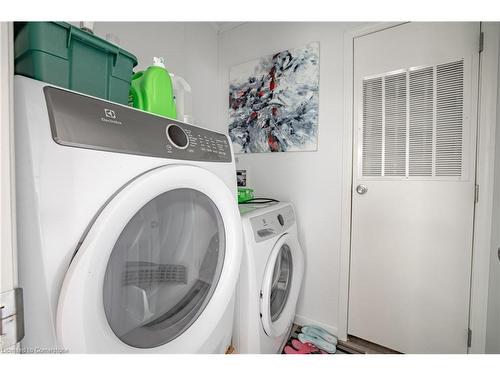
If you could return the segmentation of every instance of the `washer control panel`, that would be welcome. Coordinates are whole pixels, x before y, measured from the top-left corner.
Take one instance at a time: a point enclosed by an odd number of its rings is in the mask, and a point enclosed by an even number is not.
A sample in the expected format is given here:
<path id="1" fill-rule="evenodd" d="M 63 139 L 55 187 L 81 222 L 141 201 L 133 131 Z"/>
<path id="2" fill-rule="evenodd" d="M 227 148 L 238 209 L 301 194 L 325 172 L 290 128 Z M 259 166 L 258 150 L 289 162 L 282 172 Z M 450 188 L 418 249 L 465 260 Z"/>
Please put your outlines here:
<path id="1" fill-rule="evenodd" d="M 52 135 L 55 142 L 62 145 L 98 150 L 193 161 L 226 162 L 232 162 L 231 148 L 227 136 L 222 134 L 171 119 L 151 114 L 132 108 L 50 86 L 45 86 L 44 91 L 48 109 Z"/>
<path id="2" fill-rule="evenodd" d="M 283 233 L 295 223 L 295 218 L 292 206 L 288 205 L 280 209 L 257 216 L 250 219 L 251 224 L 255 240 L 255 242 L 260 242 L 280 235 Z"/>

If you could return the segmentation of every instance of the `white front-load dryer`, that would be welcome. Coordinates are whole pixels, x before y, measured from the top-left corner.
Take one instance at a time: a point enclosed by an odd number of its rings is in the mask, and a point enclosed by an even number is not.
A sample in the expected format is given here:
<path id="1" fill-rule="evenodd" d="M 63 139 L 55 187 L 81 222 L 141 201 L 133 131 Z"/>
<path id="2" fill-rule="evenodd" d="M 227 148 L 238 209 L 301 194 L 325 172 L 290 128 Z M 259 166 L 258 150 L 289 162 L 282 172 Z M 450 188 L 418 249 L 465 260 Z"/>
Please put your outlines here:
<path id="1" fill-rule="evenodd" d="M 265 205 L 240 205 L 244 238 L 244 248 L 237 295 L 234 338 L 233 340 L 236 351 L 240 353 L 280 353 L 289 335 L 293 322 L 304 271 L 304 256 L 298 240 L 297 225 L 292 203 L 282 202 Z"/>
<path id="2" fill-rule="evenodd" d="M 239 272 L 242 248 L 241 225 L 236 199 L 235 167 L 229 139 L 225 135 L 106 101 L 55 87 L 16 75 L 15 83 L 16 196 L 20 285 L 24 293 L 25 336 L 21 344 L 23 352 L 120 353 L 223 353 L 230 344 L 234 312 L 234 294 Z"/>

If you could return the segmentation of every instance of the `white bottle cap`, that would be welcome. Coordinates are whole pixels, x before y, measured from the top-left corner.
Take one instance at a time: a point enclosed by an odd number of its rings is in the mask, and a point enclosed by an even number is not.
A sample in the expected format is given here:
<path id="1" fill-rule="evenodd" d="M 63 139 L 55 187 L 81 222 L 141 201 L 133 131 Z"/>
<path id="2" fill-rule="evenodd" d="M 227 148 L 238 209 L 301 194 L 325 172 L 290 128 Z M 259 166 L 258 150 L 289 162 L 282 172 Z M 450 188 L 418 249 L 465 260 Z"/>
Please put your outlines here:
<path id="1" fill-rule="evenodd" d="M 80 29 L 81 29 L 88 32 L 92 34 L 94 34 L 94 22 L 82 21 L 80 21 Z"/>
<path id="2" fill-rule="evenodd" d="M 164 58 L 162 57 L 153 57 L 153 65 L 156 66 L 160 67 L 165 68 L 164 62 Z"/>

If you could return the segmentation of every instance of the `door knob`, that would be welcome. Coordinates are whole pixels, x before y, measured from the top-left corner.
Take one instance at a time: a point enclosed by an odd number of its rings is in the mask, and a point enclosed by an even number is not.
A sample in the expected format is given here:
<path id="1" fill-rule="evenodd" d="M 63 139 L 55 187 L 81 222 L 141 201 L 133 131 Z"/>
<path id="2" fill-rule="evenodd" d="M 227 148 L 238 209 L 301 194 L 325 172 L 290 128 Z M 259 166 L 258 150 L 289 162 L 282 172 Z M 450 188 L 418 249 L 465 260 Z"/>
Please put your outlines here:
<path id="1" fill-rule="evenodd" d="M 368 190 L 367 186 L 366 186 L 362 184 L 361 184 L 356 187 L 356 192 L 361 195 L 365 194 Z"/>

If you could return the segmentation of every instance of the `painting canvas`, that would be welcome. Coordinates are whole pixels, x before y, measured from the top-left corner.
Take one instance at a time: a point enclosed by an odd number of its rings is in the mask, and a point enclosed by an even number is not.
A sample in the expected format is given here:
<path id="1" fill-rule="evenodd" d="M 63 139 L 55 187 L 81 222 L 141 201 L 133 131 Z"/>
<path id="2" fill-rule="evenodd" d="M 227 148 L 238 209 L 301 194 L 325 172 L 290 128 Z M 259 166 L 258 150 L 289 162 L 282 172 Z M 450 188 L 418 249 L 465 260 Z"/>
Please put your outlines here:
<path id="1" fill-rule="evenodd" d="M 236 153 L 283 152 L 290 151 L 317 151 L 317 137 L 319 102 L 319 43 L 315 42 L 300 48 L 290 49 L 233 67 L 230 71 L 229 94 L 229 133 Z"/>

